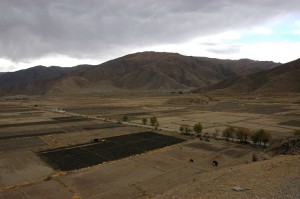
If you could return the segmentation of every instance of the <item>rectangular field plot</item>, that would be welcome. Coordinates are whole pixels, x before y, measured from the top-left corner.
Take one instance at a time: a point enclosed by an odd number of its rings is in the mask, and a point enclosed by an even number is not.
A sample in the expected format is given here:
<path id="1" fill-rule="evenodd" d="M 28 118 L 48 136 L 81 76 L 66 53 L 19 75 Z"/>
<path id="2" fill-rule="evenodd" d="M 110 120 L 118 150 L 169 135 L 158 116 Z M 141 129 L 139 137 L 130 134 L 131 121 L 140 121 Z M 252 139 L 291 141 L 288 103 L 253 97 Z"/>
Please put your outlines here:
<path id="1" fill-rule="evenodd" d="M 284 106 L 276 105 L 247 105 L 245 108 L 240 110 L 242 112 L 254 113 L 259 114 L 264 114 L 268 115 L 276 113 L 288 111 L 290 109 L 285 108 Z"/>
<path id="2" fill-rule="evenodd" d="M 19 123 L 9 124 L 2 124 L 1 123 L 0 128 L 15 127 L 21 127 L 37 125 L 43 125 L 54 124 L 58 124 L 72 122 L 86 121 L 91 120 L 86 118 L 80 117 L 63 117 L 61 118 L 52 118 L 53 120 L 44 121 L 32 122 Z"/>
<path id="3" fill-rule="evenodd" d="M 85 144 L 48 150 L 39 152 L 39 155 L 55 169 L 65 171 L 83 168 L 99 164 L 106 162 L 115 160 L 139 154 L 149 151 L 176 144 L 186 141 L 179 138 L 160 134 L 152 132 L 141 132 L 132 134 L 105 138 L 102 142 L 89 144 Z"/>
<path id="4" fill-rule="evenodd" d="M 284 122 L 278 124 L 280 125 L 291 126 L 300 127 L 300 121 L 294 120 L 289 120 L 291 121 L 288 121 Z"/>
<path id="5" fill-rule="evenodd" d="M 22 112 L 26 112 L 35 111 L 35 109 L 27 108 L 10 108 L 6 109 L 0 109 L 0 112 L 3 113 L 11 113 Z"/>
<path id="6" fill-rule="evenodd" d="M 89 120 L 88 118 L 80 117 L 56 117 L 51 119 L 61 122 L 74 122 L 85 121 Z"/>
<path id="7" fill-rule="evenodd" d="M 92 125 L 87 126 L 83 126 L 82 129 L 87 130 L 93 130 L 102 129 L 111 128 L 124 127 L 125 125 L 114 123 L 106 123 L 102 124 Z"/>
<path id="8" fill-rule="evenodd" d="M 21 149 L 26 148 L 30 148 L 34 147 L 45 146 L 46 144 L 40 138 L 36 137 L 23 137 L 25 138 L 9 139 L 3 139 L 5 140 L 0 139 L 0 151 L 11 150 Z"/>
<path id="9" fill-rule="evenodd" d="M 40 136 L 45 135 L 54 134 L 58 134 L 65 133 L 65 131 L 55 128 L 51 129 L 48 129 L 32 130 L 17 131 L 13 132 L 0 132 L 0 140 L 7 139 L 15 138 L 28 137 Z"/>
<path id="10" fill-rule="evenodd" d="M 28 114 L 29 115 L 22 114 L 23 115 L 19 114 L 15 115 L 9 114 L 11 115 L 0 115 L 0 119 L 7 119 L 20 118 L 24 118 L 24 115 L 27 117 L 28 117 L 32 116 Z"/>

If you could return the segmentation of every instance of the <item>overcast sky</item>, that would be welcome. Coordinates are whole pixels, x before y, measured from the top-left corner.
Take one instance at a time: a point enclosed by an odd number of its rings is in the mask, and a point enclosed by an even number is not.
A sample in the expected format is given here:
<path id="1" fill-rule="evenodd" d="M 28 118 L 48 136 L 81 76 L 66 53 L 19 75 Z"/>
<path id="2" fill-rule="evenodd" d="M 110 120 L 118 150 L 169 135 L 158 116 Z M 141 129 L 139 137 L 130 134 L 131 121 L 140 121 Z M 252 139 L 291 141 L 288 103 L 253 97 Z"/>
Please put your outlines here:
<path id="1" fill-rule="evenodd" d="M 285 63 L 300 58 L 300 0 L 149 0 L 0 0 L 0 71 L 13 71 L 38 65 L 45 65 L 72 66 L 85 63 L 90 64 L 96 64 L 131 53 L 142 51 L 157 51 L 176 52 L 186 55 L 233 59 L 248 58 L 258 60 L 270 60 Z"/>

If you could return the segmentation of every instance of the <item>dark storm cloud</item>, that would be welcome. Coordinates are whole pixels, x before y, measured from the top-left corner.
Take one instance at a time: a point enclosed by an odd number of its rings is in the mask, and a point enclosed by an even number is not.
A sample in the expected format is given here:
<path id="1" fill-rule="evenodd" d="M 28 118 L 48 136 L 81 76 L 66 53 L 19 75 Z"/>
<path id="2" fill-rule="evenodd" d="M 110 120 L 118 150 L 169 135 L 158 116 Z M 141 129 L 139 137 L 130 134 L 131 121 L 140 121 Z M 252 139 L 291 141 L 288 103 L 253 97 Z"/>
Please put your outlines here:
<path id="1" fill-rule="evenodd" d="M 202 0 L 0 0 L 0 57 L 16 61 L 39 58 L 46 55 L 59 54 L 82 58 L 95 58 L 128 49 L 142 48 L 149 45 L 166 44 L 182 42 L 195 37 L 218 33 L 223 31 L 241 28 L 266 22 L 276 16 L 299 12 L 300 0 L 249 0 L 245 1 L 235 0 L 216 0 L 212 1 Z"/>

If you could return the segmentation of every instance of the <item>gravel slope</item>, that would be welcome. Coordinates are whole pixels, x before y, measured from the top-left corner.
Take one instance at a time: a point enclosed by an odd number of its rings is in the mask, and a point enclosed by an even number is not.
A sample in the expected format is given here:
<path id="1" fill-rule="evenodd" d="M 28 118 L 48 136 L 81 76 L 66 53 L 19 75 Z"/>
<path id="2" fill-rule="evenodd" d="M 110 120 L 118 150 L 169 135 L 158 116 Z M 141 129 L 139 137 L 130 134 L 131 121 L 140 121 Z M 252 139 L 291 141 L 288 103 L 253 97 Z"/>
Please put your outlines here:
<path id="1" fill-rule="evenodd" d="M 192 179 L 190 183 L 175 187 L 162 195 L 156 196 L 156 198 L 209 198 L 213 199 L 222 198 L 222 199 L 229 198 L 274 198 L 289 199 L 300 198 L 300 156 L 298 155 L 293 156 L 287 155 L 285 156 L 277 156 L 269 160 L 262 161 L 246 164 L 215 170 L 214 171 L 200 174 Z M 232 189 L 236 186 L 240 186 L 239 187 L 246 190 L 243 191 L 236 191 Z"/>

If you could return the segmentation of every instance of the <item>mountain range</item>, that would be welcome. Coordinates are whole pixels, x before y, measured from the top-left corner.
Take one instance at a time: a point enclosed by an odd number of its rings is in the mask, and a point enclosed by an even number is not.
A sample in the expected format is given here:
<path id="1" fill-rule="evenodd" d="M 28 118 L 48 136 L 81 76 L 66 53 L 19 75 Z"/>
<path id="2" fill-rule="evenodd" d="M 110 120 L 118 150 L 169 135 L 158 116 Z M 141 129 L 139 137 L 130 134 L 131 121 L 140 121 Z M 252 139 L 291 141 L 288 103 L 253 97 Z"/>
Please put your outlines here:
<path id="1" fill-rule="evenodd" d="M 50 66 L 52 67 L 37 66 L 30 68 L 13 72 L 0 73 L 0 96 L 7 95 L 16 95 L 21 94 L 34 95 L 45 94 L 51 87 L 55 82 L 59 78 L 75 70 L 78 70 L 82 68 L 87 67 L 87 65 L 79 65 L 81 66 L 69 67 L 71 68 L 66 67 Z"/>
<path id="2" fill-rule="evenodd" d="M 283 92 L 298 93 L 300 92 L 300 59 L 284 64 L 269 70 L 246 75 L 242 75 L 228 78 L 215 84 L 197 90 L 200 92 L 228 93 L 279 93 Z"/>
<path id="3" fill-rule="evenodd" d="M 1 73 L 0 78 L 0 96 L 7 95 L 27 94 L 34 95 L 64 93 L 73 93 L 98 92 L 112 90 L 156 90 L 163 91 L 186 90 L 208 91 L 217 90 L 233 90 L 237 92 L 242 92 L 265 91 L 272 87 L 277 78 L 281 78 L 280 81 L 285 84 L 280 87 L 276 86 L 277 90 L 289 88 L 287 91 L 298 92 L 297 83 L 299 87 L 297 75 L 299 71 L 299 60 L 283 65 L 269 61 L 256 61 L 248 59 L 232 60 L 226 60 L 202 57 L 185 56 L 175 53 L 147 52 L 142 52 L 127 55 L 98 65 L 83 65 L 67 68 L 54 66 L 50 67 L 39 66 L 14 72 Z M 289 82 L 292 77 L 293 81 Z"/>

